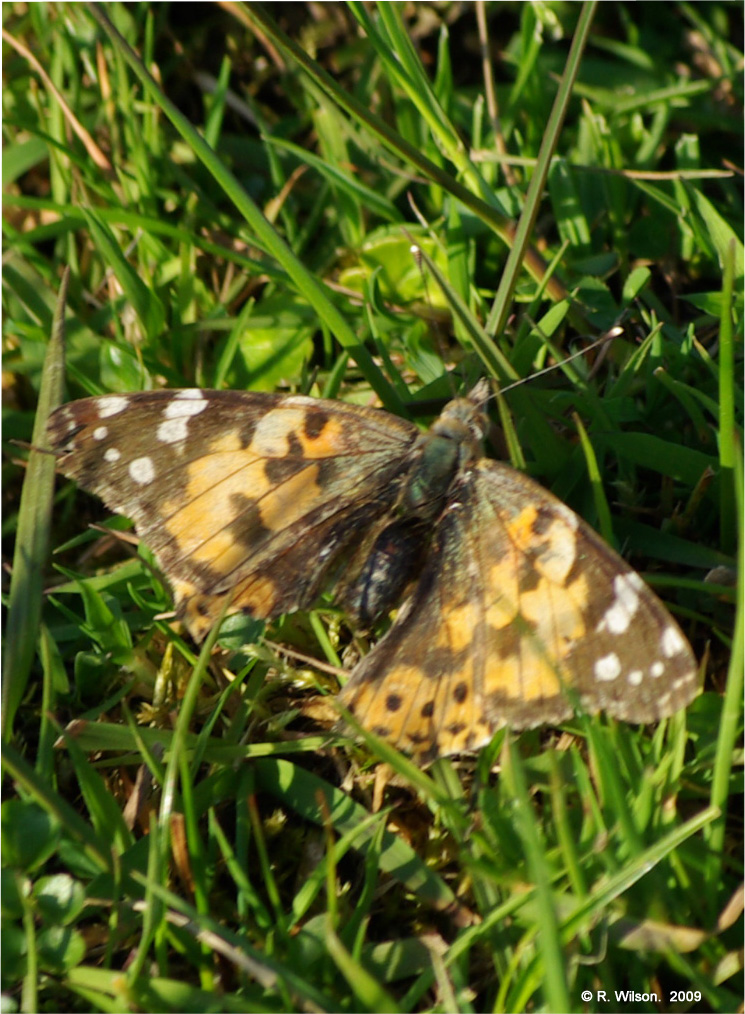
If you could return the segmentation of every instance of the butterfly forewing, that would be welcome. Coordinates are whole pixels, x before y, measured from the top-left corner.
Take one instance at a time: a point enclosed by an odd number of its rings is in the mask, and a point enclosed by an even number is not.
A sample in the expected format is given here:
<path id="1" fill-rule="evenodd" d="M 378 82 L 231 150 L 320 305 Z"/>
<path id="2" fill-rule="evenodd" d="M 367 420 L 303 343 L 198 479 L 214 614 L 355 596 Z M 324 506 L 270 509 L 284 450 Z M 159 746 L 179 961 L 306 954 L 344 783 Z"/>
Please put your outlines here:
<path id="1" fill-rule="evenodd" d="M 263 619 L 310 605 L 340 554 L 359 541 L 359 534 L 388 512 L 397 495 L 397 480 L 420 433 L 413 425 L 368 409 L 306 398 L 254 393 L 183 390 L 86 399 L 58 409 L 49 426 L 53 447 L 61 452 L 60 470 L 100 497 L 111 509 L 131 517 L 172 583 L 177 600 L 194 635 L 202 637 L 221 610 L 226 593 L 234 606 Z"/>

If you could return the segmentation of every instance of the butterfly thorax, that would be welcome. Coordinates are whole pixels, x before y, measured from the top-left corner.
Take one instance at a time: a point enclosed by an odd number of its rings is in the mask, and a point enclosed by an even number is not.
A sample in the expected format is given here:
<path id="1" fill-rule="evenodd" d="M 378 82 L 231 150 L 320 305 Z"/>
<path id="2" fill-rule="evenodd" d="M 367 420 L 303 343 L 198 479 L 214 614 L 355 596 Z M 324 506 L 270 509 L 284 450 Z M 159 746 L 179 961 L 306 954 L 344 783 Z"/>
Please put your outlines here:
<path id="1" fill-rule="evenodd" d="M 431 542 L 432 533 L 448 500 L 453 484 L 469 465 L 482 456 L 481 443 L 485 426 L 485 418 L 481 407 L 473 398 L 451 400 L 427 433 L 421 435 L 412 448 L 405 472 L 399 477 L 400 489 L 389 516 L 383 518 L 357 556 L 360 564 L 350 569 L 352 576 L 341 589 L 340 599 L 349 613 L 366 627 L 397 603 L 410 583 L 417 578 Z"/>
<path id="2" fill-rule="evenodd" d="M 422 436 L 414 452 L 418 459 L 412 468 L 404 493 L 403 506 L 406 511 L 424 519 L 432 519 L 438 514 L 452 479 L 474 461 L 483 456 L 482 442 L 486 426 L 484 411 L 470 398 L 458 398 L 448 403 L 429 431 Z"/>

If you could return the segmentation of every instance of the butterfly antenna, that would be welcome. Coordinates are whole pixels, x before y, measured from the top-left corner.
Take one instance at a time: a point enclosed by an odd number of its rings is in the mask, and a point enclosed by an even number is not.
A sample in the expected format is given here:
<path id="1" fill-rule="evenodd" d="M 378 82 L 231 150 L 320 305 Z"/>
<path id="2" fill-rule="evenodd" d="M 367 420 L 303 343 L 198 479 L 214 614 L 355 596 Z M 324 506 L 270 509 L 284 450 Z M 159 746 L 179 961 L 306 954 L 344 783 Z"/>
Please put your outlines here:
<path id="1" fill-rule="evenodd" d="M 586 347 L 543 369 L 501 388 L 499 393 L 504 394 L 527 383 L 531 382 L 537 378 L 561 368 L 573 360 L 584 356 L 596 348 L 601 347 L 607 347 L 612 341 L 623 333 L 623 328 L 619 326 L 614 326 Z"/>

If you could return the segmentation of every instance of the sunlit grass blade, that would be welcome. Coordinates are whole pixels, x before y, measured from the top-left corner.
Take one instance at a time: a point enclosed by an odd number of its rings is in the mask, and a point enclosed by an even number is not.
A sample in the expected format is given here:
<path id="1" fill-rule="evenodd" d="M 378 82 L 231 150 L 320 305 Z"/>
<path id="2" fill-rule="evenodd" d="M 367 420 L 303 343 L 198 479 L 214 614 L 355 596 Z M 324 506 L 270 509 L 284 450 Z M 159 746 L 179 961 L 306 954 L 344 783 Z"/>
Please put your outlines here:
<path id="1" fill-rule="evenodd" d="M 67 269 L 62 278 L 47 351 L 33 432 L 32 444 L 21 496 L 11 579 L 3 661 L 3 736 L 7 741 L 11 737 L 16 713 L 25 692 L 37 646 L 42 602 L 43 573 L 48 551 L 54 489 L 55 459 L 50 452 L 45 430 L 49 413 L 62 402 L 64 383 L 64 322 L 70 273 Z"/>
<path id="2" fill-rule="evenodd" d="M 743 711 L 743 667 L 742 662 L 745 652 L 745 500 L 743 494 L 743 475 L 741 457 L 736 455 L 732 475 L 734 479 L 733 498 L 738 519 L 737 590 L 735 621 L 725 695 L 716 746 L 716 756 L 713 772 L 710 801 L 712 806 L 720 808 L 723 814 L 708 830 L 709 845 L 711 850 L 706 870 L 706 878 L 711 892 L 720 880 L 726 844 L 724 815 L 735 754 L 735 746 L 738 738 L 742 733 Z"/>
<path id="3" fill-rule="evenodd" d="M 721 545 L 726 549 L 734 546 L 736 539 L 735 493 L 736 489 L 735 464 L 741 457 L 737 450 L 735 419 L 735 398 L 733 305 L 736 252 L 736 244 L 733 238 L 724 249 L 724 264 L 720 326 L 719 395 L 719 453 L 722 487 L 721 510 Z M 742 283 L 742 267 L 740 262 L 740 280 Z"/>
<path id="4" fill-rule="evenodd" d="M 537 215 L 551 162 L 572 95 L 573 88 L 579 69 L 581 59 L 588 37 L 596 4 L 588 0 L 582 6 L 561 82 L 545 131 L 542 144 L 529 186 L 524 205 L 503 273 L 486 324 L 486 331 L 491 334 L 499 334 L 505 327 L 520 267 L 523 261 Z"/>

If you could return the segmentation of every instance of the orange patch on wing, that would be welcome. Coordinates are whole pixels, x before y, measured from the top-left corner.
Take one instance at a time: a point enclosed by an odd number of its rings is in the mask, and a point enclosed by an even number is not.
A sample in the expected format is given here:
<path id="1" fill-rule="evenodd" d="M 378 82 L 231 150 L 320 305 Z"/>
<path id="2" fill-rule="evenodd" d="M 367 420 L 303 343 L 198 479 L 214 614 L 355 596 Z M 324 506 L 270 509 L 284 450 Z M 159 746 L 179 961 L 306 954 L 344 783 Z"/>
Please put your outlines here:
<path id="1" fill-rule="evenodd" d="M 330 416 L 318 434 L 310 435 L 301 430 L 297 434 L 306 455 L 309 459 L 331 457 L 339 454 L 342 447 L 343 428 L 340 419 Z"/>
<path id="2" fill-rule="evenodd" d="M 225 600 L 224 595 L 215 596 L 203 593 L 192 581 L 177 579 L 170 580 L 173 589 L 175 603 L 182 618 L 192 636 L 198 641 L 203 640 L 219 617 Z"/>
<path id="3" fill-rule="evenodd" d="M 567 681 L 566 676 L 544 655 L 535 650 L 528 641 L 523 641 L 518 654 L 500 660 L 498 665 L 487 673 L 486 684 L 487 693 L 499 693 L 511 699 L 526 702 L 555 696 Z"/>
<path id="4" fill-rule="evenodd" d="M 405 700 L 410 701 L 412 693 L 422 682 L 426 678 L 426 674 L 421 667 L 408 663 L 392 664 L 387 672 L 384 680 L 380 683 L 370 685 L 374 694 L 373 707 L 377 698 L 381 699 L 393 693 L 401 695 Z"/>
<path id="5" fill-rule="evenodd" d="M 501 629 L 513 622 L 518 613 L 519 599 L 518 571 L 514 558 L 514 553 L 510 552 L 505 558 L 489 568 L 486 588 L 487 600 L 485 604 L 485 619 L 488 624 L 496 629 Z"/>
<path id="6" fill-rule="evenodd" d="M 276 615 L 275 611 L 278 600 L 278 589 L 275 583 L 267 576 L 252 575 L 241 582 L 236 586 L 231 607 L 231 611 L 242 609 L 248 610 L 254 618 L 263 619 Z"/>
<path id="7" fill-rule="evenodd" d="M 439 680 L 434 701 L 433 721 L 439 751 L 457 752 L 468 749 L 475 725 L 483 716 L 483 701 L 477 691 L 474 669 L 475 661 L 472 655 L 464 659 L 462 666 L 447 673 L 447 677 Z M 461 692 L 465 687 L 465 694 Z"/>
<path id="8" fill-rule="evenodd" d="M 527 676 L 523 677 L 521 698 L 525 700 L 531 700 L 555 697 L 569 681 L 567 672 L 562 670 L 554 660 L 550 658 L 532 651 L 530 647 L 524 653 L 525 661 L 530 661 L 527 667 Z"/>
<path id="9" fill-rule="evenodd" d="M 255 456 L 243 450 L 206 454 L 192 462 L 188 469 L 188 483 L 184 499 L 191 501 L 209 492 L 218 492 L 221 497 L 229 496 L 233 491 L 246 496 L 257 497 L 268 488 L 263 465 Z"/>
<path id="10" fill-rule="evenodd" d="M 318 504 L 323 492 L 317 481 L 320 466 L 309 465 L 277 486 L 261 498 L 258 505 L 261 524 L 271 531 L 285 529 L 306 515 Z"/>
<path id="11" fill-rule="evenodd" d="M 173 590 L 175 604 L 178 606 L 185 601 L 197 594 L 198 590 L 197 586 L 190 581 L 178 579 L 171 579 L 170 583 Z"/>
<path id="12" fill-rule="evenodd" d="M 340 704 L 352 710 L 357 719 L 368 729 L 384 728 L 390 731 L 386 737 L 392 743 L 398 742 L 403 726 L 409 727 L 412 696 L 422 685 L 425 675 L 420 667 L 403 663 L 390 667 L 384 679 L 370 682 L 356 681 L 349 683 L 340 693 L 338 699 Z M 402 698 L 402 707 L 397 711 L 390 711 L 387 706 L 388 699 L 392 694 Z"/>
<path id="13" fill-rule="evenodd" d="M 562 520 L 554 519 L 542 536 L 540 543 L 545 547 L 540 553 L 536 553 L 534 560 L 536 569 L 548 579 L 556 584 L 563 584 L 576 559 L 576 536 L 573 530 Z"/>
<path id="14" fill-rule="evenodd" d="M 575 604 L 578 609 L 586 612 L 589 606 L 590 589 L 586 574 L 580 574 L 574 581 L 567 585 L 565 589 L 567 594 Z"/>
<path id="15" fill-rule="evenodd" d="M 293 442 L 299 443 L 306 458 L 313 459 L 336 456 L 344 451 L 347 445 L 341 421 L 333 416 L 328 416 L 318 434 L 310 434 L 306 432 L 306 424 L 313 415 L 304 407 L 290 408 L 286 407 L 268 412 L 257 423 L 250 446 L 250 451 L 262 457 L 281 458 L 291 454 L 291 446 Z"/>
<path id="16" fill-rule="evenodd" d="M 508 535 L 513 544 L 519 549 L 525 552 L 533 549 L 536 541 L 535 524 L 538 514 L 536 507 L 530 504 L 507 522 L 505 526 Z"/>
<path id="17" fill-rule="evenodd" d="M 251 500 L 255 499 L 267 486 L 263 462 L 255 462 L 218 481 L 206 482 L 206 475 L 201 471 L 202 463 L 211 461 L 209 457 L 189 467 L 191 474 L 186 494 L 180 506 L 170 503 L 174 510 L 169 517 L 166 513 L 165 530 L 176 540 L 181 554 L 191 554 L 210 543 L 215 534 L 236 520 L 237 512 L 230 499 L 232 495 Z M 208 560 L 210 551 L 206 551 L 201 560 Z"/>
<path id="18" fill-rule="evenodd" d="M 474 629 L 481 619 L 481 612 L 476 602 L 471 601 L 448 609 L 446 605 L 442 615 L 438 619 L 438 634 L 436 643 L 437 647 L 449 648 L 454 651 L 458 651 L 472 644 Z"/>
<path id="19" fill-rule="evenodd" d="M 543 578 L 534 589 L 520 596 L 520 614 L 532 626 L 530 631 L 525 637 L 528 646 L 548 659 L 554 659 L 558 662 L 565 658 L 575 642 L 585 635 L 586 630 L 581 607 L 564 588 L 558 588 Z"/>
<path id="20" fill-rule="evenodd" d="M 459 753 L 469 751 L 472 747 L 474 728 L 466 722 L 464 728 L 455 733 L 447 732 L 447 721 L 444 728 L 440 730 L 437 736 L 437 744 L 439 753 Z"/>
<path id="21" fill-rule="evenodd" d="M 203 548 L 211 545 L 218 546 L 213 540 L 223 533 L 223 529 L 231 524 L 236 518 L 236 512 L 229 499 L 231 490 L 224 485 L 195 500 L 187 503 L 164 523 L 166 531 L 176 541 L 180 555 L 195 555 L 199 553 L 198 559 L 209 562 L 220 550 Z M 239 492 L 236 488 L 231 492 Z"/>
<path id="22" fill-rule="evenodd" d="M 525 508 L 515 517 L 509 520 L 505 526 L 508 537 L 517 550 L 529 555 L 537 570 L 557 585 L 563 582 L 574 564 L 576 557 L 576 534 L 569 524 L 559 517 L 554 517 L 549 525 L 541 532 L 536 531 L 537 509 L 531 504 Z"/>
<path id="23" fill-rule="evenodd" d="M 236 452 L 247 453 L 243 444 L 238 430 L 232 430 L 224 433 L 214 440 L 210 441 L 209 450 L 209 454 L 216 454 Z"/>
<path id="24" fill-rule="evenodd" d="M 198 642 L 203 640 L 222 612 L 226 599 L 229 600 L 227 615 L 245 610 L 258 619 L 265 619 L 272 615 L 276 615 L 276 605 L 278 600 L 277 587 L 270 578 L 263 576 L 253 576 L 245 579 L 232 590 L 214 595 L 203 594 L 189 581 L 175 580 L 171 582 L 175 599 L 188 629 Z"/>
<path id="25" fill-rule="evenodd" d="M 201 641 L 207 636 L 219 617 L 225 600 L 221 597 L 198 595 L 186 600 L 182 611 L 183 620 L 192 636 L 197 642 Z"/>
<path id="26" fill-rule="evenodd" d="M 455 734 L 443 730 L 438 737 L 438 746 L 441 753 L 455 753 L 476 750 L 488 743 L 496 730 L 496 724 L 493 729 L 483 720 L 477 719 L 469 723 L 467 728 Z"/>
<path id="27" fill-rule="evenodd" d="M 230 573 L 246 560 L 248 550 L 244 543 L 236 540 L 232 533 L 224 526 L 193 550 L 192 560 L 201 563 L 207 563 L 212 569 L 216 575 Z M 218 527 L 220 522 L 216 521 Z"/>

